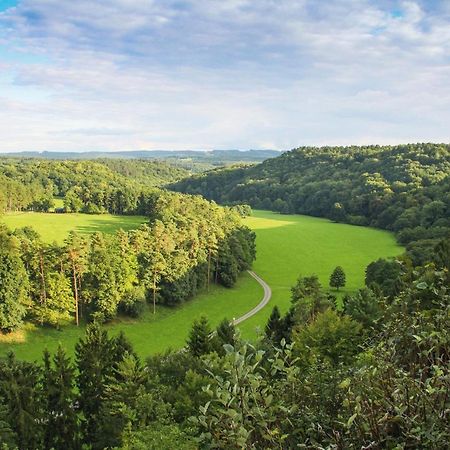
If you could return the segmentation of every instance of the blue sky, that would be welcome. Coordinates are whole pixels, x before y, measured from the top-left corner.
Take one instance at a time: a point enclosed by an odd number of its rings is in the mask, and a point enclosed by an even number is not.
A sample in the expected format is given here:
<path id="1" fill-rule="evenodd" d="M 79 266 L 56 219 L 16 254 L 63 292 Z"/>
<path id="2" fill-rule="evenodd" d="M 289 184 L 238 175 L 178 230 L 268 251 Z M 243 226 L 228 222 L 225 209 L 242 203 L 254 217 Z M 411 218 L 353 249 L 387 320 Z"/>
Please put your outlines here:
<path id="1" fill-rule="evenodd" d="M 270 148 L 287 149 L 302 145 L 380 144 L 423 141 L 450 142 L 450 1 L 326 0 L 97 0 L 0 0 L 0 127 L 2 151 L 31 150 Z"/>

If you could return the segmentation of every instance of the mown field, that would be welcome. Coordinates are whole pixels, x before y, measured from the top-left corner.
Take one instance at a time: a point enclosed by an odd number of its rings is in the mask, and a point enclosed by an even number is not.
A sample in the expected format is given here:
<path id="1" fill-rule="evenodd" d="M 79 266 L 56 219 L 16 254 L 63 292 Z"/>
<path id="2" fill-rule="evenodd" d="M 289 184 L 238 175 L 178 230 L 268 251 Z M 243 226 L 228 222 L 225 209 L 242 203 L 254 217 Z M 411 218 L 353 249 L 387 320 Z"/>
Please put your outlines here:
<path id="1" fill-rule="evenodd" d="M 245 223 L 257 233 L 257 259 L 253 269 L 271 286 L 273 293 L 272 300 L 266 308 L 240 326 L 243 336 L 250 338 L 256 337 L 255 331 L 262 330 L 273 305 L 278 304 L 284 312 L 290 304 L 290 289 L 299 275 L 317 274 L 323 284 L 327 286 L 330 273 L 336 265 L 341 265 L 347 274 L 347 285 L 340 293 L 355 291 L 364 285 L 364 268 L 372 261 L 380 257 L 392 257 L 402 252 L 402 248 L 396 244 L 394 236 L 381 230 L 333 223 L 328 220 L 304 216 L 283 215 L 262 211 L 255 211 L 253 217 L 247 218 Z M 137 352 L 144 357 L 150 354 L 163 351 L 169 347 L 178 348 L 184 344 L 193 320 L 204 313 L 214 326 L 225 317 L 237 317 L 258 304 L 262 296 L 262 289 L 253 278 L 245 273 L 233 289 L 213 287 L 210 293 L 203 293 L 195 299 L 177 308 L 167 308 L 159 307 L 156 316 L 149 311 L 139 320 L 119 320 L 107 327 L 112 334 L 123 330 L 134 345 Z M 49 214 L 62 221 L 55 226 L 52 218 L 37 220 L 38 214 L 33 214 L 33 223 L 45 239 L 61 241 L 75 223 L 78 231 L 87 233 L 101 230 L 111 232 L 120 227 L 121 220 L 131 228 L 139 225 L 145 218 L 76 215 L 78 219 L 65 215 Z M 83 327 L 68 326 L 61 331 L 46 329 L 31 330 L 24 333 L 25 342 L 20 344 L 0 343 L 0 354 L 4 354 L 9 350 L 14 350 L 19 358 L 31 360 L 40 358 L 44 347 L 54 350 L 60 341 L 72 354 L 75 342 L 83 334 Z M 59 229 L 50 229 L 51 225 Z M 68 223 L 58 218 L 65 218 Z"/>

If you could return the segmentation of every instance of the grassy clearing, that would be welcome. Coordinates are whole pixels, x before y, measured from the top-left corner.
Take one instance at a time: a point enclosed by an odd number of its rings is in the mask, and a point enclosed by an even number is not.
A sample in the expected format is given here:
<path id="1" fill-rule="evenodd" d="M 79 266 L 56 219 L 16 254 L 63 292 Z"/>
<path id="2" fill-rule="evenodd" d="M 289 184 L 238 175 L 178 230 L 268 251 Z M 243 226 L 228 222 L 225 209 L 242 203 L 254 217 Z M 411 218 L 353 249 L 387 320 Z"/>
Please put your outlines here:
<path id="1" fill-rule="evenodd" d="M 81 234 L 86 235 L 98 231 L 111 234 L 119 229 L 128 230 L 136 228 L 141 224 L 147 221 L 147 218 L 143 216 L 119 216 L 107 214 L 81 214 L 75 213 L 65 214 L 49 213 L 22 212 L 16 213 L 6 214 L 0 217 L 0 222 L 4 223 L 11 229 L 21 228 L 27 226 L 32 226 L 41 236 L 44 241 L 50 243 L 55 241 L 61 245 L 70 231 L 75 231 Z"/>
<path id="2" fill-rule="evenodd" d="M 253 269 L 272 287 L 273 297 L 267 307 L 240 326 L 244 337 L 254 338 L 256 329 L 263 328 L 274 304 L 278 304 L 284 312 L 290 305 L 290 289 L 299 275 L 317 274 L 324 286 L 328 286 L 329 276 L 335 266 L 341 265 L 347 274 L 347 284 L 342 293 L 354 291 L 364 285 L 364 270 L 368 263 L 380 257 L 390 257 L 401 253 L 402 249 L 390 233 L 374 229 L 333 223 L 327 220 L 304 216 L 282 215 L 269 212 L 255 211 L 253 216 L 245 221 L 257 233 L 257 259 Z M 203 293 L 193 300 L 177 308 L 159 308 L 155 317 L 149 310 L 139 321 L 124 320 L 108 325 L 108 329 L 113 335 L 122 329 L 142 357 L 170 348 L 179 348 L 184 344 L 193 320 L 204 314 L 215 327 L 224 317 L 237 317 L 249 310 L 259 302 L 263 294 L 262 288 L 246 273 L 232 290 L 214 286 L 209 294 Z M 12 348 L 20 358 L 29 360 L 40 359 L 44 348 L 54 350 L 60 341 L 72 355 L 75 342 L 83 333 L 84 327 L 69 326 L 60 331 L 49 329 L 26 330 L 26 342 L 21 344 L 0 343 L 0 354 L 4 354 Z M 112 232 L 115 224 L 121 223 L 113 216 L 95 216 L 96 222 L 79 225 L 85 233 L 101 230 L 102 223 Z M 47 241 L 52 232 L 44 221 L 41 225 L 41 233 Z M 130 224 L 138 225 L 140 219 L 129 217 L 118 217 Z M 57 230 L 58 240 L 63 240 L 64 236 L 61 230 Z M 89 221 L 94 216 L 84 216 L 82 221 Z M 61 218 L 66 215 L 49 214 Z"/>
<path id="3" fill-rule="evenodd" d="M 257 234 L 257 258 L 253 270 L 271 286 L 273 294 L 269 305 L 254 317 L 243 323 L 241 327 L 244 336 L 251 337 L 254 333 L 255 328 L 265 324 L 273 306 L 277 304 L 284 313 L 290 306 L 290 289 L 300 274 L 304 276 L 316 274 L 324 287 L 328 288 L 329 275 L 337 265 L 341 265 L 346 273 L 347 282 L 345 288 L 340 290 L 340 297 L 347 292 L 353 292 L 364 286 L 364 270 L 369 263 L 381 257 L 387 258 L 402 254 L 403 248 L 397 244 L 393 235 L 385 231 L 364 227 L 333 223 L 326 219 L 296 215 L 282 215 L 265 211 L 254 211 L 254 215 L 246 219 L 246 225 L 252 228 Z"/>

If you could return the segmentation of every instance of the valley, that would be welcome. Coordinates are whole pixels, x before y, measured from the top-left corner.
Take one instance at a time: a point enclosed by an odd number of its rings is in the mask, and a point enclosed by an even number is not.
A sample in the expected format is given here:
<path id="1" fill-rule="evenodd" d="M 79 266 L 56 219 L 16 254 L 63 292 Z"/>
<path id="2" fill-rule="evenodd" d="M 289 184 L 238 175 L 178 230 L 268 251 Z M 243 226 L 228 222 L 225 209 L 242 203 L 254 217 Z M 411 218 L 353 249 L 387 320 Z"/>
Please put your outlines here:
<path id="1" fill-rule="evenodd" d="M 346 293 L 351 293 L 364 286 L 364 269 L 372 261 L 379 258 L 391 258 L 403 252 L 391 233 L 377 229 L 334 223 L 326 219 L 295 215 L 287 215 L 257 210 L 243 222 L 256 233 L 257 257 L 252 269 L 271 286 L 273 295 L 268 305 L 254 316 L 239 325 L 243 337 L 254 340 L 264 327 L 273 306 L 277 304 L 284 313 L 290 307 L 290 290 L 299 276 L 317 274 L 324 288 L 328 289 L 328 280 L 331 272 L 336 265 L 341 265 L 347 274 L 347 283 L 344 289 L 337 293 L 339 297 Z M 224 318 L 232 319 L 241 316 L 258 304 L 262 296 L 263 288 L 247 273 L 243 273 L 234 287 L 229 288 L 213 285 L 209 293 L 204 291 L 193 299 L 175 307 L 159 306 L 154 316 L 149 305 L 141 317 L 137 319 L 120 316 L 104 326 L 113 336 L 123 330 L 140 357 L 182 347 L 185 343 L 193 321 L 204 315 L 214 327 Z M 10 227 L 30 225 L 42 234 L 43 241 L 62 241 L 72 225 L 76 231 L 87 233 L 97 231 L 110 232 L 119 228 L 131 229 L 140 225 L 146 218 L 139 216 L 126 216 L 38 213 L 23 213 L 14 215 L 7 215 L 2 218 Z M 54 352 L 60 343 L 71 356 L 77 340 L 83 335 L 85 326 L 66 325 L 59 330 L 27 324 L 20 334 L 21 343 L 0 342 L 0 353 L 5 354 L 12 349 L 19 359 L 40 360 L 44 349 Z"/>

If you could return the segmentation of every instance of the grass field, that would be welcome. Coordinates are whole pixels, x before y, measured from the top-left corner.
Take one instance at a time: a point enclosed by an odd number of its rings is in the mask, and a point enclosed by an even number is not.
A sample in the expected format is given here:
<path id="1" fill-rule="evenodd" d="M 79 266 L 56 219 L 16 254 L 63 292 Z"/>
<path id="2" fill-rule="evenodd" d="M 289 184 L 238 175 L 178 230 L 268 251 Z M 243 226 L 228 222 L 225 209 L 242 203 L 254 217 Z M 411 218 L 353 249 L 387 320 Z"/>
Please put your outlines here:
<path id="1" fill-rule="evenodd" d="M 65 214 L 47 213 L 21 212 L 17 213 L 6 214 L 0 217 L 0 221 L 6 224 L 9 228 L 14 229 L 28 226 L 32 226 L 41 236 L 44 241 L 50 243 L 55 241 L 61 245 L 71 230 L 86 235 L 98 231 L 106 233 L 113 233 L 119 229 L 129 230 L 137 227 L 148 220 L 143 216 L 118 216 L 106 214 L 81 214 L 75 213 Z"/>
<path id="2" fill-rule="evenodd" d="M 277 304 L 283 313 L 290 307 L 290 289 L 295 283 L 299 275 L 305 276 L 314 274 L 318 276 L 323 286 L 327 288 L 330 274 L 337 265 L 343 266 L 347 281 L 345 288 L 340 290 L 339 297 L 348 292 L 353 292 L 364 286 L 364 271 L 366 266 L 375 259 L 392 257 L 402 253 L 403 248 L 397 244 L 393 235 L 385 231 L 372 228 L 333 223 L 326 219 L 296 215 L 284 215 L 263 211 L 254 211 L 253 216 L 246 219 L 246 224 L 257 233 L 257 258 L 252 269 L 271 286 L 273 295 L 269 305 L 257 315 L 242 324 L 241 328 L 245 337 L 251 337 L 256 327 L 265 324 L 273 306 Z"/>
<path id="3" fill-rule="evenodd" d="M 402 252 L 402 248 L 396 244 L 394 237 L 389 233 L 374 229 L 333 223 L 326 220 L 303 216 L 283 215 L 255 210 L 253 217 L 247 218 L 245 223 L 257 233 L 257 259 L 253 268 L 272 288 L 273 296 L 268 306 L 254 317 L 240 325 L 243 335 L 249 338 L 254 337 L 256 328 L 263 328 L 273 305 L 278 304 L 284 312 L 290 304 L 290 289 L 299 275 L 317 274 L 323 284 L 327 286 L 330 273 L 336 265 L 341 265 L 347 274 L 347 285 L 342 293 L 356 290 L 364 285 L 364 269 L 368 263 L 380 257 L 394 256 Z M 214 326 L 224 317 L 237 317 L 259 303 L 262 296 L 262 289 L 253 278 L 245 273 L 233 289 L 214 287 L 209 294 L 205 293 L 178 308 L 159 308 L 155 317 L 148 311 L 140 321 L 123 320 L 107 326 L 113 334 L 123 330 L 132 342 L 137 352 L 143 357 L 170 347 L 175 348 L 183 346 L 193 320 L 204 313 Z M 40 359 L 44 347 L 54 350 L 60 341 L 72 354 L 75 342 L 83 334 L 83 327 L 69 326 L 62 331 L 40 329 L 26 332 L 25 343 L 15 345 L 8 343 L 0 344 L 0 354 L 4 354 L 12 348 L 20 359 Z M 85 223 L 82 230 L 89 233 L 90 227 Z M 49 234 L 44 227 L 43 237 L 48 240 Z M 64 239 L 59 229 L 58 239 Z M 95 225 L 101 229 L 99 222 Z"/>

